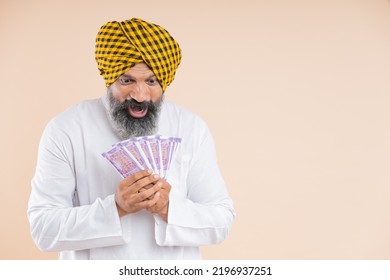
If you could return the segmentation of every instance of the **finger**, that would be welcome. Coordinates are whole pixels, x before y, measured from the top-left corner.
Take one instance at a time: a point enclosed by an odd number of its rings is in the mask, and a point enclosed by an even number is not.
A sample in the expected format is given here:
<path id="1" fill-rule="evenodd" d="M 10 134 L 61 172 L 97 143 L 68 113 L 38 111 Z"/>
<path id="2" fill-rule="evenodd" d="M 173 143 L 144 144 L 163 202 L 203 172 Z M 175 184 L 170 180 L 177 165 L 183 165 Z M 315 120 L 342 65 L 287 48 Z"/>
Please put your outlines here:
<path id="1" fill-rule="evenodd" d="M 169 191 L 167 192 L 169 193 L 171 189 L 171 185 L 166 181 L 162 179 L 158 181 L 162 183 L 162 189 Z"/>
<path id="2" fill-rule="evenodd" d="M 144 169 L 146 170 L 142 170 L 130 176 L 129 176 L 122 180 L 121 184 L 124 186 L 128 186 L 132 185 L 139 180 L 143 178 L 152 174 L 153 172 L 153 171 L 149 169 Z"/>
<path id="3" fill-rule="evenodd" d="M 159 213 L 166 205 L 167 204 L 163 205 L 161 204 L 159 200 L 157 203 L 148 208 L 147 209 L 148 212 L 153 213 Z"/>
<path id="4" fill-rule="evenodd" d="M 156 184 L 154 183 L 152 183 L 150 184 L 146 186 L 145 186 L 138 191 L 141 192 L 142 192 L 151 188 Z"/>
<path id="5" fill-rule="evenodd" d="M 159 175 L 155 174 L 154 174 L 147 176 L 140 179 L 132 184 L 129 188 L 132 192 L 137 193 L 141 193 L 141 189 L 145 188 L 146 189 L 148 190 L 152 188 L 146 187 L 151 184 L 154 185 L 155 185 L 160 178 Z M 161 185 L 162 187 L 162 184 L 158 184 Z"/>
<path id="6" fill-rule="evenodd" d="M 161 194 L 162 198 L 167 199 L 168 199 L 171 189 L 171 188 L 170 184 L 163 180 L 160 180 L 156 183 L 160 183 L 162 185 L 161 190 Z"/>
<path id="7" fill-rule="evenodd" d="M 158 192 L 156 192 L 153 197 L 153 199 L 149 200 L 145 200 L 138 203 L 137 206 L 140 209 L 149 209 L 154 205 L 157 203 L 160 198 L 160 193 Z"/>
<path id="8" fill-rule="evenodd" d="M 158 183 L 153 186 L 153 187 L 146 190 L 142 192 L 137 193 L 136 196 L 137 196 L 136 199 L 138 201 L 142 201 L 146 200 L 151 196 L 155 195 L 155 193 L 156 193 L 161 189 L 162 185 L 161 183 Z M 154 199 L 153 197 L 152 201 Z M 160 194 L 159 195 L 160 197 Z"/>
<path id="9" fill-rule="evenodd" d="M 163 187 L 159 190 L 160 196 L 160 198 L 157 203 L 148 209 L 147 210 L 152 213 L 157 213 L 161 211 L 163 209 L 169 204 L 169 191 L 165 190 Z"/>
<path id="10" fill-rule="evenodd" d="M 159 176 L 154 174 L 143 178 L 135 182 L 132 186 L 129 186 L 125 183 L 130 181 L 126 179 L 122 180 L 118 189 L 118 195 L 117 193 L 118 198 L 121 198 L 121 200 L 125 201 L 130 205 L 136 203 L 140 201 L 138 197 L 137 196 L 138 192 L 139 194 L 144 187 L 145 189 L 146 190 L 152 188 L 155 184 L 159 177 Z M 152 190 L 152 194 L 156 193 Z M 142 173 L 137 175 L 142 176 Z"/>
<path id="11" fill-rule="evenodd" d="M 160 212 L 163 208 L 167 206 L 169 202 L 169 197 L 165 194 L 164 194 L 162 190 L 159 191 L 160 195 L 160 198 L 156 204 L 152 206 L 151 210 L 153 211 L 151 212 Z"/>
<path id="12" fill-rule="evenodd" d="M 140 193 L 145 191 L 153 187 L 154 185 L 155 184 L 150 184 L 144 187 L 137 191 Z M 152 195 L 147 198 L 148 199 L 152 199 L 153 197 L 153 195 Z"/>

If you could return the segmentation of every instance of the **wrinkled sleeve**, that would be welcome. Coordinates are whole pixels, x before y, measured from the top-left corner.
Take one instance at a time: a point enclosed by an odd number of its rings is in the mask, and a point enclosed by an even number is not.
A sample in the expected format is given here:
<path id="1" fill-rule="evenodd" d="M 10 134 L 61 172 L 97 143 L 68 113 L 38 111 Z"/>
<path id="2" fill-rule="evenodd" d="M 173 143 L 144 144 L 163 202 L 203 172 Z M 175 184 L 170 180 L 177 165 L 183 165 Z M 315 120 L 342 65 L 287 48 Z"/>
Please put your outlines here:
<path id="1" fill-rule="evenodd" d="M 219 169 L 213 140 L 209 131 L 206 126 L 206 132 L 187 164 L 182 164 L 181 169 L 181 174 L 186 176 L 185 181 L 186 187 L 172 185 L 172 189 L 170 195 L 168 223 L 164 222 L 160 217 L 155 216 L 156 231 L 155 236 L 157 244 L 161 246 L 196 246 L 214 244 L 222 242 L 227 236 L 229 232 L 235 216 L 235 211 Z"/>
<path id="2" fill-rule="evenodd" d="M 42 136 L 39 148 L 37 165 L 35 175 L 32 181 L 32 188 L 28 208 L 28 216 L 32 238 L 40 249 L 46 251 L 80 250 L 98 247 L 117 245 L 127 242 L 130 232 L 126 225 L 118 215 L 113 195 L 103 198 L 99 198 L 90 205 L 78 206 L 75 202 L 75 195 L 77 188 L 77 183 L 75 177 L 74 158 L 73 154 L 72 143 L 68 136 L 52 123 L 48 124 Z"/>

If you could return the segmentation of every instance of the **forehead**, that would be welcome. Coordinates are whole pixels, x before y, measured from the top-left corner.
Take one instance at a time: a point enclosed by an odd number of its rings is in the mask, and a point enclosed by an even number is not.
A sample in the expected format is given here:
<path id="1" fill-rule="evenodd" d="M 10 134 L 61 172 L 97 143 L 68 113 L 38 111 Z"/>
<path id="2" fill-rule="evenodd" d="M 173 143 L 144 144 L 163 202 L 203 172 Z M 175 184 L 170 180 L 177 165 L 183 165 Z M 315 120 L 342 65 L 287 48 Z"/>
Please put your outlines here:
<path id="1" fill-rule="evenodd" d="M 148 76 L 148 77 L 154 75 L 153 71 L 144 63 L 139 63 L 133 66 L 133 67 L 123 74 L 123 75 L 135 77 L 139 77 Z"/>

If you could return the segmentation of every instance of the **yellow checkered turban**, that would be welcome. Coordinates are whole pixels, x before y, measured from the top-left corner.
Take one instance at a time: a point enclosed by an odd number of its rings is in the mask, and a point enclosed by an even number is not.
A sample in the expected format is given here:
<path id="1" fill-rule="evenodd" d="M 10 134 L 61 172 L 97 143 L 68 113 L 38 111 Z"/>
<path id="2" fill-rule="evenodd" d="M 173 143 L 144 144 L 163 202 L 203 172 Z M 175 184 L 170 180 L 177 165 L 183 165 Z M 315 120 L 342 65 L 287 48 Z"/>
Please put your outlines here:
<path id="1" fill-rule="evenodd" d="M 147 22 L 133 17 L 133 19 L 120 22 L 113 21 L 105 24 L 101 27 L 96 37 L 95 56 L 100 74 L 104 77 L 107 87 L 117 80 L 116 79 L 127 71 L 136 64 L 143 62 L 147 64 L 152 70 L 162 87 L 164 92 L 166 88 L 173 80 L 181 59 L 181 50 L 178 44 L 165 29 L 155 24 Z"/>

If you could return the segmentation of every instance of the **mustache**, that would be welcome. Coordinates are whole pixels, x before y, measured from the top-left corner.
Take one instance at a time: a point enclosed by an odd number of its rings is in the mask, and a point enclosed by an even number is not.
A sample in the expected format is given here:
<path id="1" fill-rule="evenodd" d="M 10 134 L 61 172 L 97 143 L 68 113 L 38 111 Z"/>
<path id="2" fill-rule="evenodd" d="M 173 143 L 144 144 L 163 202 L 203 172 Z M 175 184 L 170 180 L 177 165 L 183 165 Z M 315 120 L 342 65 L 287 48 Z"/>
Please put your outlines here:
<path id="1" fill-rule="evenodd" d="M 144 109 L 152 110 L 152 111 L 156 109 L 156 104 L 150 101 L 147 101 L 139 102 L 132 98 L 133 99 L 127 100 L 126 100 L 118 105 L 117 108 L 118 110 L 125 109 L 137 107 Z"/>

